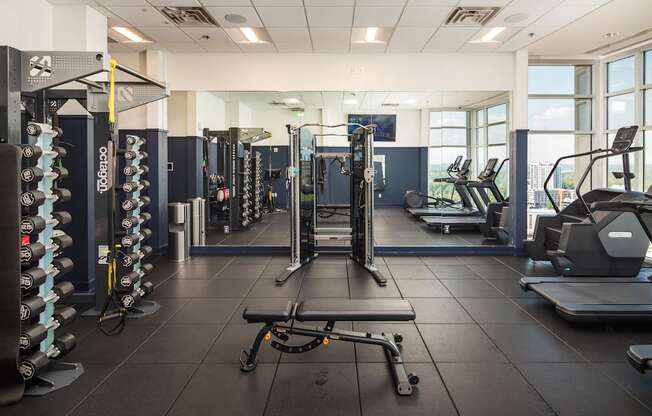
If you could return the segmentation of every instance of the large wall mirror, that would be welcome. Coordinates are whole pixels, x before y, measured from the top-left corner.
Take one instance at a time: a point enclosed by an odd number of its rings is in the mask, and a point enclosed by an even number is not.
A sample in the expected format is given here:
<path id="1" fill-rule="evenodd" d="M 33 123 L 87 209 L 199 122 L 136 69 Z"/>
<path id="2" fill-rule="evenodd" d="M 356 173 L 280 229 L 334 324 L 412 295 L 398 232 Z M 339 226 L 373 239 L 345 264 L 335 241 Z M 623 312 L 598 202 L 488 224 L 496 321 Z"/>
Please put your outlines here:
<path id="1" fill-rule="evenodd" d="M 208 92 L 172 92 L 169 104 L 169 194 L 171 202 L 200 196 L 206 200 L 205 220 L 206 232 L 205 245 L 225 247 L 261 246 L 288 247 L 290 239 L 287 180 L 289 161 L 289 142 L 287 126 L 310 125 L 315 147 L 315 169 L 316 227 L 345 228 L 350 224 L 351 180 L 350 136 L 352 128 L 345 123 L 374 124 L 374 238 L 376 247 L 499 246 L 509 244 L 509 238 L 500 235 L 500 217 L 509 197 L 508 139 L 510 128 L 509 95 L 502 91 L 462 92 Z M 346 246 L 350 241 L 334 237 L 316 242 L 321 247 Z"/>

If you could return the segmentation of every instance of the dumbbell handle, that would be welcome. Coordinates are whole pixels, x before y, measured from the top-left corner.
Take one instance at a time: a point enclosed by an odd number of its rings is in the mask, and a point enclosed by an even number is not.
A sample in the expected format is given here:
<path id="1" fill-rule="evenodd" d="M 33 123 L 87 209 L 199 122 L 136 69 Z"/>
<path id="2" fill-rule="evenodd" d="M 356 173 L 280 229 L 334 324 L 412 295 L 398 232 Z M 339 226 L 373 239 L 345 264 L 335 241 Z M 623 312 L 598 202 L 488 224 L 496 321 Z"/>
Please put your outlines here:
<path id="1" fill-rule="evenodd" d="M 62 282 L 53 286 L 53 289 L 45 297 L 35 296 L 31 296 L 22 300 L 20 308 L 20 316 L 22 321 L 28 320 L 37 313 L 40 313 L 44 310 L 47 303 L 53 303 L 70 295 L 74 292 L 74 286 L 68 282 Z"/>

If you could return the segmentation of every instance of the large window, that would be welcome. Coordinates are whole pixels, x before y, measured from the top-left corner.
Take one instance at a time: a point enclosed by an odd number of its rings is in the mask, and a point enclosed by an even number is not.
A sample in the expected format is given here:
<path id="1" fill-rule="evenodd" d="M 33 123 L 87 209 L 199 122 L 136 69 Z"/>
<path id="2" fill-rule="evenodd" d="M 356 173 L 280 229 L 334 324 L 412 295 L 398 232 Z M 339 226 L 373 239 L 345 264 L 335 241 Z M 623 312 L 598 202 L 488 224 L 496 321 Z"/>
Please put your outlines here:
<path id="1" fill-rule="evenodd" d="M 592 121 L 592 73 L 590 65 L 530 65 L 528 76 L 528 123 L 530 130 L 528 148 L 528 234 L 531 235 L 537 215 L 553 213 L 552 204 L 546 195 L 543 186 L 548 176 L 552 174 L 548 187 L 555 204 L 562 208 L 575 200 L 575 187 L 588 162 L 588 158 L 570 159 L 562 162 L 553 173 L 552 168 L 557 159 L 563 156 L 590 150 L 593 130 Z"/>
<path id="2" fill-rule="evenodd" d="M 499 163 L 507 157 L 507 138 L 508 134 L 507 117 L 507 104 L 500 104 L 477 110 L 476 111 L 476 139 L 475 143 L 476 155 L 476 165 L 478 173 L 483 169 L 488 159 L 497 158 Z M 508 166 L 505 166 L 496 179 L 497 185 L 503 195 L 508 195 Z"/>
<path id="3" fill-rule="evenodd" d="M 453 193 L 453 189 L 452 185 L 441 182 L 434 182 L 435 179 L 440 178 L 447 177 L 446 168 L 454 161 L 457 156 L 462 155 L 465 160 L 467 157 L 468 135 L 468 113 L 464 111 L 434 111 L 430 113 L 429 126 L 430 134 L 429 138 L 428 171 L 428 191 L 431 196 L 444 196 L 448 198 Z"/>

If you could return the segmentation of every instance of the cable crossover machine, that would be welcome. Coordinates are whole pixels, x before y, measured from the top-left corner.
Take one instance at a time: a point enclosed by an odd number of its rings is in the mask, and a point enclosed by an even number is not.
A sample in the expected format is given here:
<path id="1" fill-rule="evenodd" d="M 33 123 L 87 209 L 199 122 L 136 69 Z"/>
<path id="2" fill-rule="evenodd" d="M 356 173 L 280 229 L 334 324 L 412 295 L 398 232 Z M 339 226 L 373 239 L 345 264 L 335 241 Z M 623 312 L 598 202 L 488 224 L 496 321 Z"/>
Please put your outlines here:
<path id="1" fill-rule="evenodd" d="M 315 243 L 321 240 L 351 241 L 351 258 L 368 271 L 380 286 L 386 286 L 387 280 L 376 267 L 374 261 L 373 217 L 374 207 L 374 183 L 373 144 L 375 125 L 364 126 L 355 122 L 334 125 L 314 124 L 305 124 L 299 127 L 288 125 L 290 164 L 287 169 L 287 182 L 290 205 L 290 222 L 291 226 L 290 241 L 291 257 L 289 266 L 276 279 L 277 284 L 282 284 L 290 278 L 292 274 L 316 258 Z M 351 167 L 349 172 L 342 170 L 344 174 L 348 173 L 350 177 L 350 227 L 317 227 L 317 208 L 315 187 L 317 169 L 316 160 L 334 158 L 351 161 Z M 316 136 L 347 136 L 350 143 L 350 153 L 316 153 Z M 318 127 L 329 129 L 345 127 L 355 129 L 349 134 L 326 133 L 317 135 L 312 133 L 309 127 Z"/>

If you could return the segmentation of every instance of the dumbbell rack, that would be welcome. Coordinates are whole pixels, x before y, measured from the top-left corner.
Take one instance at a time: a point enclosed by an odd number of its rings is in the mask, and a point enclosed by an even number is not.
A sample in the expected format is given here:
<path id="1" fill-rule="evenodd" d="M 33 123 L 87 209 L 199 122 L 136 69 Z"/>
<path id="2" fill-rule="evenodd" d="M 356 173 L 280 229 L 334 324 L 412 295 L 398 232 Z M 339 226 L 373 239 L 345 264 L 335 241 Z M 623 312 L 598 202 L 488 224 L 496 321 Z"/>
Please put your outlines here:
<path id="1" fill-rule="evenodd" d="M 253 212 L 253 220 L 258 221 L 262 219 L 263 211 L 263 199 L 264 195 L 262 171 L 262 157 L 260 152 L 254 152 L 254 156 L 252 159 L 252 190 Z"/>
<path id="2" fill-rule="evenodd" d="M 20 278 L 21 292 L 21 305 L 20 309 L 21 325 L 19 371 L 28 384 L 24 395 L 42 395 L 69 385 L 84 372 L 81 363 L 67 363 L 56 360 L 75 347 L 75 337 L 70 334 L 55 336 L 55 330 L 75 319 L 76 311 L 71 307 L 62 307 L 55 309 L 55 303 L 73 293 L 74 287 L 68 282 L 55 283 L 55 279 L 72 269 L 72 261 L 60 256 L 63 249 L 72 243 L 71 239 L 60 230 L 55 228 L 66 224 L 68 216 L 66 212 L 54 213 L 54 204 L 67 198 L 67 191 L 56 189 L 56 182 L 68 173 L 62 167 L 53 169 L 65 152 L 56 150 L 53 141 L 63 133 L 47 124 L 28 123 L 27 130 L 29 143 L 21 148 L 23 153 L 21 176 L 23 187 L 21 198 L 21 274 Z M 35 171 L 41 173 L 40 178 L 33 176 Z M 35 195 L 45 196 L 42 202 Z M 36 254 L 36 247 L 45 249 Z M 30 305 L 44 305 L 38 308 L 31 308 Z"/>
<path id="3" fill-rule="evenodd" d="M 239 174 L 241 178 L 241 187 L 238 191 L 240 207 L 240 216 L 239 221 L 242 228 L 248 228 L 253 222 L 253 196 L 252 171 L 252 164 L 251 151 L 248 147 L 243 150 L 243 157 L 239 160 L 240 170 Z"/>
<path id="4" fill-rule="evenodd" d="M 142 261 L 152 253 L 152 247 L 145 244 L 151 233 L 150 229 L 144 226 L 152 216 L 143 209 L 149 204 L 149 197 L 144 195 L 150 183 L 143 178 L 149 170 L 143 162 L 148 155 L 140 149 L 144 147 L 145 142 L 143 138 L 133 135 L 126 135 L 124 150 L 117 152 L 122 155 L 122 168 L 119 181 L 124 197 L 121 201 L 120 210 L 124 216 L 119 222 L 121 230 L 117 234 L 120 252 L 117 279 L 117 288 L 122 306 L 130 311 L 128 317 L 135 318 L 149 315 L 159 310 L 160 306 L 157 302 L 141 299 L 153 291 L 153 283 L 143 280 L 144 276 L 151 272 L 153 265 Z"/>

